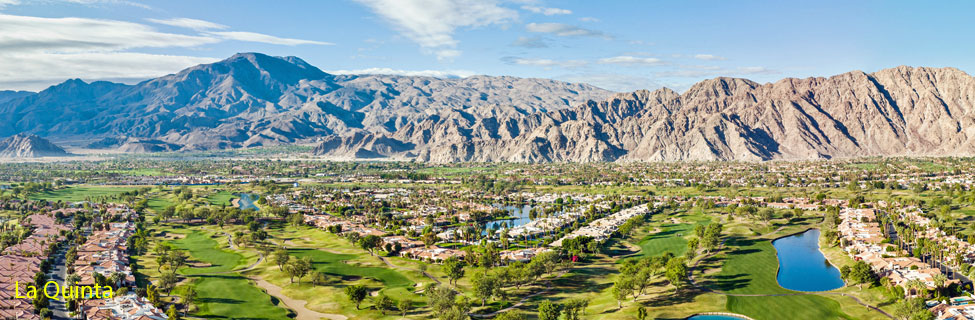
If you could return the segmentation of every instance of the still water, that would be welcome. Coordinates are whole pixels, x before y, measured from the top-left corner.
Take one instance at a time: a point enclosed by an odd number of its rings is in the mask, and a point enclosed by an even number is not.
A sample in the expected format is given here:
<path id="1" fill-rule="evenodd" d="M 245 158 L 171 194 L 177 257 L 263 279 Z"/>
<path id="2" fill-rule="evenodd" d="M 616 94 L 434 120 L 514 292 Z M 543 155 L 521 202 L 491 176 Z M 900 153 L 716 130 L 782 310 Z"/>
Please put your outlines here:
<path id="1" fill-rule="evenodd" d="M 815 228 L 802 233 L 778 239 L 772 242 L 776 249 L 779 265 L 777 280 L 780 286 L 787 289 L 799 291 L 827 291 L 842 287 L 844 283 L 837 268 L 830 264 L 819 249 L 819 241 L 820 231 Z"/>

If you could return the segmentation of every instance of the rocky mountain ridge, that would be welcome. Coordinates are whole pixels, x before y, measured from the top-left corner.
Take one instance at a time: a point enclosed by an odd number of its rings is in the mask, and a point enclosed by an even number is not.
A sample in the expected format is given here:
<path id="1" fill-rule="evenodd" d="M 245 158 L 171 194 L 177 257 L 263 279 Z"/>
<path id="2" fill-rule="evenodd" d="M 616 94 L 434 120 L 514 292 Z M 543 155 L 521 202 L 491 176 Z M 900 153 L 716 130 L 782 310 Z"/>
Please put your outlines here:
<path id="1" fill-rule="evenodd" d="M 720 77 L 699 82 L 681 94 L 667 88 L 615 94 L 595 87 L 542 79 L 478 76 L 459 79 L 378 75 L 330 75 L 295 57 L 272 57 L 251 52 L 133 85 L 71 80 L 34 94 L 8 93 L 0 96 L 0 118 L 0 137 L 25 132 L 52 137 L 82 137 L 94 142 L 90 146 L 145 152 L 233 148 L 297 143 L 316 144 L 314 154 L 335 159 L 413 159 L 432 162 L 483 161 L 529 162 L 790 160 L 869 156 L 969 156 L 975 154 L 975 79 L 955 68 L 898 67 L 871 73 L 855 71 L 829 77 L 782 80 L 763 84 L 744 79 Z"/>
<path id="2" fill-rule="evenodd" d="M 31 158 L 44 157 L 69 156 L 70 154 L 63 149 L 47 140 L 36 135 L 22 134 L 18 134 L 7 138 L 0 140 L 0 158 Z"/>

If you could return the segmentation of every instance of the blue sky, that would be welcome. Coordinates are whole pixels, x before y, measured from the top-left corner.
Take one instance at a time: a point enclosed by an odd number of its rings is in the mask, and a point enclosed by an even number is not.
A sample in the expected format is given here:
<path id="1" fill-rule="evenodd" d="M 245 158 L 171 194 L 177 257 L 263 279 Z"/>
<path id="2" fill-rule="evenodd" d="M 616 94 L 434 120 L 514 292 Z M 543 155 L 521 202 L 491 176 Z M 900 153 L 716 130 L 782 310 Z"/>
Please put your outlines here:
<path id="1" fill-rule="evenodd" d="M 901 1 L 515 1 L 433 0 L 268 1 L 0 0 L 0 89 L 39 90 L 69 78 L 131 82 L 171 73 L 195 64 L 220 60 L 240 51 L 297 56 L 326 71 L 337 73 L 378 73 L 459 76 L 478 74 L 547 78 L 588 83 L 618 91 L 667 87 L 683 90 L 695 82 L 718 76 L 744 77 L 764 83 L 787 77 L 827 76 L 854 70 L 874 71 L 900 65 L 944 67 L 949 65 L 971 73 L 975 68 L 971 53 L 975 43 L 975 24 L 970 23 L 975 1 L 924 3 Z"/>

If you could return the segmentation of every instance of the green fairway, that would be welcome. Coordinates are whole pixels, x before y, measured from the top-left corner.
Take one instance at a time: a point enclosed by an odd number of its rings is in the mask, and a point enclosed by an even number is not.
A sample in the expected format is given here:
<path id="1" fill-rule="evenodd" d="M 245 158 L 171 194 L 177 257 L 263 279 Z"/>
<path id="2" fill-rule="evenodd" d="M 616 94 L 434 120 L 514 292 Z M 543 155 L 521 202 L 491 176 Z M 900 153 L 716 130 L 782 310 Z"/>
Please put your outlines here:
<path id="1" fill-rule="evenodd" d="M 210 196 L 206 200 L 212 205 L 219 206 L 223 205 L 230 206 L 232 198 L 233 199 L 237 197 L 229 191 L 221 190 Z"/>
<path id="2" fill-rule="evenodd" d="M 229 271 L 245 262 L 245 258 L 240 254 L 222 249 L 222 245 L 212 238 L 205 232 L 193 230 L 183 238 L 167 242 L 177 248 L 187 250 L 193 259 L 211 265 L 207 267 L 198 267 L 194 268 L 188 266 L 180 269 L 180 273 L 189 275 Z M 226 237 L 218 237 L 219 240 L 226 241 Z"/>
<path id="3" fill-rule="evenodd" d="M 139 188 L 133 187 L 118 187 L 96 186 L 77 186 L 57 190 L 38 193 L 31 195 L 31 200 L 45 200 L 52 201 L 77 202 L 89 200 L 94 201 L 102 197 L 106 197 L 115 196 L 124 192 L 136 190 Z"/>
<path id="4" fill-rule="evenodd" d="M 739 294 L 788 294 L 797 292 L 785 289 L 778 285 L 776 278 L 778 263 L 774 247 L 768 239 L 745 239 L 736 237 L 727 240 L 726 244 L 733 249 L 724 256 L 725 261 L 720 272 L 707 278 L 702 284 L 728 293 Z M 791 295 L 787 296 L 768 296 L 746 297 L 728 296 L 727 307 L 729 311 L 749 316 L 758 319 L 827 319 L 850 318 L 841 311 L 839 302 L 822 296 L 814 295 Z"/>
<path id="5" fill-rule="evenodd" d="M 288 319 L 293 317 L 292 312 L 279 306 L 280 302 L 251 284 L 249 280 L 235 273 L 223 275 L 208 275 L 194 276 L 199 310 L 195 315 L 203 318 L 222 319 Z"/>
<path id="6" fill-rule="evenodd" d="M 386 288 L 396 288 L 412 286 L 414 283 L 404 276 L 396 271 L 388 268 L 361 267 L 345 263 L 344 261 L 355 259 L 357 255 L 347 254 L 337 254 L 315 249 L 288 249 L 293 256 L 300 257 L 309 257 L 312 259 L 314 268 L 320 272 L 333 275 L 372 278 L 383 283 Z"/>
<path id="7" fill-rule="evenodd" d="M 175 205 L 168 197 L 160 196 L 158 197 L 148 198 L 148 208 L 154 212 L 159 213 L 167 207 Z"/>

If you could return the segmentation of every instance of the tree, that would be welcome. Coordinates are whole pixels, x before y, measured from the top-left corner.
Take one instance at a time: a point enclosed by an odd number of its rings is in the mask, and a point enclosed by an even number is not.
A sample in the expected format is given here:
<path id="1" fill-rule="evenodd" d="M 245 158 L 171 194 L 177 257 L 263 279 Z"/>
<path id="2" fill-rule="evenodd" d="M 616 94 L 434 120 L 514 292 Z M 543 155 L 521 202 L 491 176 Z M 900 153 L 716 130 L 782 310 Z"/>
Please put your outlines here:
<path id="1" fill-rule="evenodd" d="M 374 249 L 379 247 L 382 242 L 382 238 L 378 236 L 374 235 L 368 235 L 360 239 L 359 242 L 360 247 L 367 251 L 372 255 L 374 254 Z"/>
<path id="2" fill-rule="evenodd" d="M 545 300 L 540 303 L 538 309 L 538 320 L 558 320 L 561 314 L 561 305 L 550 302 L 552 301 Z"/>
<path id="3" fill-rule="evenodd" d="M 764 224 L 768 225 L 769 222 L 774 216 L 772 209 L 764 208 L 766 209 L 759 210 L 757 214 L 757 216 Z"/>
<path id="4" fill-rule="evenodd" d="M 187 286 L 184 291 L 181 298 L 183 303 L 184 309 L 184 315 L 188 311 L 190 306 L 195 302 L 197 294 L 196 290 L 191 286 Z"/>
<path id="5" fill-rule="evenodd" d="M 167 319 L 170 320 L 179 320 L 181 319 L 180 315 L 175 306 L 176 305 L 170 305 L 166 313 L 168 317 Z"/>
<path id="6" fill-rule="evenodd" d="M 498 282 L 496 278 L 485 271 L 480 272 L 473 273 L 471 280 L 474 292 L 474 296 L 481 300 L 482 304 L 480 305 L 483 307 L 488 299 L 494 294 L 495 290 L 498 286 Z"/>
<path id="7" fill-rule="evenodd" d="M 581 298 L 574 298 L 567 301 L 564 305 L 564 309 L 563 313 L 565 316 L 565 320 L 581 320 L 580 314 L 584 314 L 587 307 L 588 307 L 589 301 L 585 299 Z"/>
<path id="8" fill-rule="evenodd" d="M 310 257 L 301 258 L 295 259 L 290 262 L 285 266 L 284 270 L 291 278 L 293 284 L 293 277 L 298 277 L 298 282 L 300 283 L 302 277 L 306 275 L 311 269 L 312 263 Z"/>
<path id="9" fill-rule="evenodd" d="M 407 299 L 402 299 L 404 300 L 400 300 L 397 304 L 397 307 L 400 311 L 402 316 L 405 317 L 408 312 L 413 308 L 413 303 L 411 300 Z"/>
<path id="10" fill-rule="evenodd" d="M 395 302 L 384 294 L 380 294 L 375 300 L 375 306 L 380 312 L 384 316 L 386 311 L 392 309 L 395 304 Z"/>
<path id="11" fill-rule="evenodd" d="M 458 307 L 456 304 L 456 299 L 457 293 L 450 288 L 438 285 L 432 285 L 427 288 L 426 293 L 429 300 L 428 304 L 429 304 L 434 314 L 441 319 L 448 319 L 454 316 L 453 314 Z"/>
<path id="12" fill-rule="evenodd" d="M 366 287 L 362 285 L 352 285 L 345 287 L 345 292 L 351 301 L 356 304 L 356 309 L 359 310 L 360 304 L 365 298 L 368 293 Z"/>
<path id="13" fill-rule="evenodd" d="M 869 264 L 861 260 L 856 262 L 853 266 L 854 267 L 847 269 L 850 270 L 846 272 L 846 278 L 851 282 L 858 285 L 862 289 L 861 284 L 871 284 L 876 281 L 876 277 L 871 269 Z M 841 274 L 843 274 L 846 268 L 841 268 Z"/>
<path id="14" fill-rule="evenodd" d="M 312 273 L 312 283 L 320 286 L 325 284 L 329 281 L 327 277 L 324 273 L 315 271 L 313 272 Z"/>
<path id="15" fill-rule="evenodd" d="M 641 306 L 638 309 L 637 316 L 638 320 L 644 320 L 647 318 L 648 314 L 645 307 Z"/>
<path id="16" fill-rule="evenodd" d="M 622 301 L 626 299 L 633 292 L 632 285 L 632 281 L 630 278 L 620 275 L 614 283 L 612 290 L 613 297 L 617 300 L 618 304 L 618 309 L 622 309 Z"/>
<path id="17" fill-rule="evenodd" d="M 929 320 L 934 319 L 934 315 L 926 308 L 924 299 L 920 298 L 908 298 L 900 301 L 894 305 L 893 315 L 899 320 Z"/>
<path id="18" fill-rule="evenodd" d="M 290 260 L 290 256 L 286 248 L 280 248 L 276 250 L 275 250 L 272 257 L 274 261 L 279 267 L 279 268 L 283 268 L 286 263 Z"/>
<path id="19" fill-rule="evenodd" d="M 666 276 L 669 282 L 675 287 L 675 291 L 679 291 L 687 280 L 688 278 L 687 271 L 687 267 L 682 257 L 674 257 L 669 260 L 666 265 Z"/>
<path id="20" fill-rule="evenodd" d="M 464 262 L 459 259 L 455 257 L 450 257 L 444 261 L 442 267 L 442 271 L 447 275 L 450 284 L 455 284 L 457 280 L 464 276 Z"/>
<path id="21" fill-rule="evenodd" d="M 168 292 L 171 291 L 177 282 L 177 278 L 174 272 L 167 272 L 162 274 L 159 281 L 159 286 Z"/>

